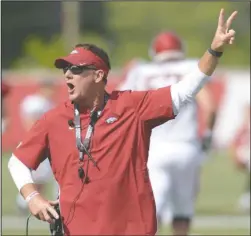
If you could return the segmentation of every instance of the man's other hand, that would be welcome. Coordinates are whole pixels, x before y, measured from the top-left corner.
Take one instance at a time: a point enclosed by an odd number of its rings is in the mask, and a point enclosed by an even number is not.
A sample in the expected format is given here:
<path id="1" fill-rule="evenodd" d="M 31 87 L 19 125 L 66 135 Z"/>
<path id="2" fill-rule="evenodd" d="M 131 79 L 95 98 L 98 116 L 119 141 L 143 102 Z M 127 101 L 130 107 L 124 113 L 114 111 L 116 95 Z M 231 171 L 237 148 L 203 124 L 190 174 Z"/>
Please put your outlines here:
<path id="1" fill-rule="evenodd" d="M 47 221 L 49 223 L 53 223 L 54 219 L 58 219 L 59 217 L 59 216 L 53 206 L 57 205 L 58 204 L 58 200 L 54 201 L 48 201 L 43 198 L 40 194 L 38 194 L 31 199 L 28 204 L 31 214 L 35 216 L 37 218 L 43 221 Z"/>

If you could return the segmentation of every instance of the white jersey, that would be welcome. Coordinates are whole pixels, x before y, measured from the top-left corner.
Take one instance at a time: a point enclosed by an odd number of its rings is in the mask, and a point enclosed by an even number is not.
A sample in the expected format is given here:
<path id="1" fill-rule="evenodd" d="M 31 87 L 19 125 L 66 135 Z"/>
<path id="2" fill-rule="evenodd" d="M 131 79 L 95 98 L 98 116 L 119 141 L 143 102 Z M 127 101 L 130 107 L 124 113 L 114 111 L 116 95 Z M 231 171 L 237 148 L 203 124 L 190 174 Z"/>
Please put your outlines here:
<path id="1" fill-rule="evenodd" d="M 181 80 L 183 76 L 189 73 L 192 69 L 198 65 L 198 60 L 179 60 L 181 61 L 170 62 L 156 63 L 152 63 L 141 65 L 135 68 L 129 73 L 124 82 L 120 88 L 120 90 L 136 90 L 140 91 L 145 90 L 156 89 L 174 84 Z M 163 143 L 172 142 L 198 142 L 198 128 L 197 105 L 195 99 L 194 102 L 185 105 L 175 119 L 167 122 L 153 129 L 151 137 L 151 145 Z"/>
<path id="2" fill-rule="evenodd" d="M 23 118 L 27 117 L 31 117 L 34 119 L 39 119 L 44 113 L 48 111 L 54 107 L 54 105 L 51 100 L 48 99 L 39 94 L 33 94 L 25 97 L 21 104 L 21 117 Z"/>

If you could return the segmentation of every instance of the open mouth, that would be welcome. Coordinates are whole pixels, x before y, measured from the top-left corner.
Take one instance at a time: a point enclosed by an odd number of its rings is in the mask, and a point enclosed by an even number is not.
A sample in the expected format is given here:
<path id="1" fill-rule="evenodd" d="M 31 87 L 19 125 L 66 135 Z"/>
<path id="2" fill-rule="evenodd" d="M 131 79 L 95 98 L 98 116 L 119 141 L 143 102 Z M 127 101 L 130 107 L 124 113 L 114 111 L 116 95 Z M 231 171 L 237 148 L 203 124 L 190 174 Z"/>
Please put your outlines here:
<path id="1" fill-rule="evenodd" d="M 75 87 L 72 83 L 68 82 L 67 84 L 68 88 L 68 90 L 72 91 L 74 88 Z"/>

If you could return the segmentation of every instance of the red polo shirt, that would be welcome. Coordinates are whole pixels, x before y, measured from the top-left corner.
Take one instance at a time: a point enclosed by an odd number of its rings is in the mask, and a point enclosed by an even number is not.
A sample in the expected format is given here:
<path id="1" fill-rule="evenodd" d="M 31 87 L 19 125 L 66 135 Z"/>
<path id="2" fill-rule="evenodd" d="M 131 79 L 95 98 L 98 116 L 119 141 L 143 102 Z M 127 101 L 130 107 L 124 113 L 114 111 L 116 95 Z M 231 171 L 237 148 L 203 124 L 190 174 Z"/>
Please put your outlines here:
<path id="1" fill-rule="evenodd" d="M 154 235 L 156 231 L 156 216 L 154 199 L 148 175 L 147 165 L 149 144 L 151 129 L 174 117 L 170 92 L 170 86 L 152 91 L 135 92 L 127 91 L 122 92 L 114 91 L 111 95 L 101 115 L 96 124 L 90 147 L 90 152 L 98 164 L 98 169 L 89 161 L 88 174 L 91 182 L 83 185 L 78 175 L 79 161 L 79 155 L 76 145 L 75 133 L 73 129 L 69 129 L 68 120 L 73 119 L 74 112 L 71 103 L 67 102 L 48 112 L 37 122 L 26 136 L 19 147 L 15 150 L 14 155 L 30 168 L 36 169 L 48 149 L 51 156 L 51 165 L 56 179 L 60 186 L 60 204 L 64 227 L 66 235 Z M 90 120 L 88 112 L 81 114 L 82 137 L 84 137 Z M 84 166 L 86 170 L 86 160 Z"/>

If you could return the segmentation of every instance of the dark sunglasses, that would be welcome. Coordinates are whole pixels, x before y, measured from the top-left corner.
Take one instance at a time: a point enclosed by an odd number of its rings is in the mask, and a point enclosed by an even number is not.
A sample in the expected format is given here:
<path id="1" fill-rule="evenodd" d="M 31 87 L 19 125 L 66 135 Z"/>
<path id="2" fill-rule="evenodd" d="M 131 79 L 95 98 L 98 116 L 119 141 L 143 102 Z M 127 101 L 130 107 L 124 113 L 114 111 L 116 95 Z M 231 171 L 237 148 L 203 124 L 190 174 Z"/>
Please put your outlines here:
<path id="1" fill-rule="evenodd" d="M 92 65 L 85 66 L 69 65 L 63 68 L 63 72 L 64 74 L 69 70 L 70 70 L 72 74 L 77 75 L 81 74 L 82 73 L 86 70 L 96 70 L 96 67 Z"/>

